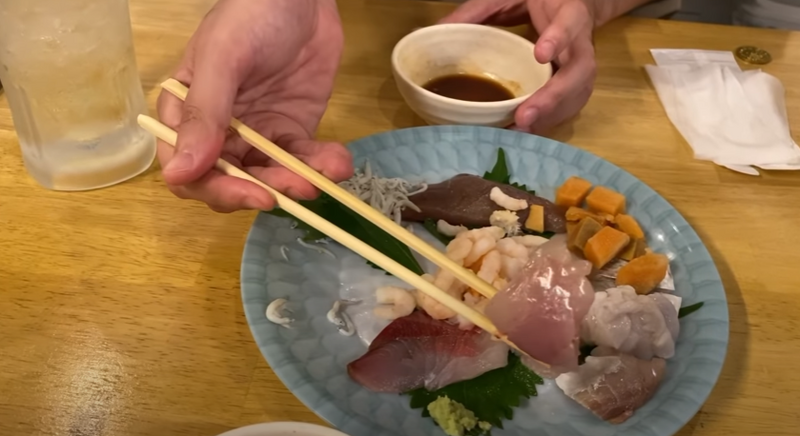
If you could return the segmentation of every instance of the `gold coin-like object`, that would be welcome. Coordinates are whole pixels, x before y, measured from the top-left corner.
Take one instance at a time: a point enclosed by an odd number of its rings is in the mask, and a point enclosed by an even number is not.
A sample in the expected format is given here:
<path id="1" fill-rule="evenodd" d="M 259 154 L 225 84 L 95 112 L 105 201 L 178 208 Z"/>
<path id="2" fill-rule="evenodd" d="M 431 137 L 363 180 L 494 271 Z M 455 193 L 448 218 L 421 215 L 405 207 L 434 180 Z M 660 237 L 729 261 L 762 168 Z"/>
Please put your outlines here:
<path id="1" fill-rule="evenodd" d="M 736 57 L 746 63 L 758 65 L 764 65 L 770 63 L 772 60 L 770 53 L 764 50 L 754 46 L 741 46 L 736 49 L 735 52 Z"/>

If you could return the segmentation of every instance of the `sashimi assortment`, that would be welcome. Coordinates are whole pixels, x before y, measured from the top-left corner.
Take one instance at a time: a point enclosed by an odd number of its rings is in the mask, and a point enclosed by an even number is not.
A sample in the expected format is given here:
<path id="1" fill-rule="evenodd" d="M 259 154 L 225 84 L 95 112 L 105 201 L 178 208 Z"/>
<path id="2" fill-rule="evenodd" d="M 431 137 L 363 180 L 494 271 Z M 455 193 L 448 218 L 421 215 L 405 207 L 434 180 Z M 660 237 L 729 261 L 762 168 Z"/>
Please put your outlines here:
<path id="1" fill-rule="evenodd" d="M 446 270 L 425 270 L 424 279 L 487 316 L 496 327 L 524 352 L 520 361 L 541 377 L 553 379 L 564 394 L 602 419 L 612 423 L 623 423 L 655 394 L 667 370 L 666 359 L 673 358 L 680 329 L 680 297 L 674 296 L 668 258 L 648 247 L 645 231 L 627 211 L 624 195 L 574 176 L 557 189 L 554 202 L 540 197 L 523 186 L 509 183 L 507 175 L 501 178 L 461 174 L 441 183 L 426 185 L 376 177 L 368 168 L 356 175 L 358 182 L 342 184 L 391 218 L 429 224 L 424 226 L 446 244 L 444 250 L 448 258 L 471 271 L 498 290 L 490 300 L 462 283 Z M 371 341 L 365 354 L 347 365 L 351 379 L 373 392 L 401 394 L 420 389 L 434 392 L 457 383 L 463 383 L 509 365 L 510 348 L 420 291 L 393 286 L 375 289 L 373 317 L 389 324 Z M 442 410 L 467 410 L 444 395 L 429 403 L 427 412 L 442 424 Z M 473 427 L 441 426 L 449 435 L 482 434 L 488 425 L 470 417 Z M 387 186 L 401 186 L 403 191 L 388 192 Z M 497 161 L 505 166 L 502 150 Z"/>

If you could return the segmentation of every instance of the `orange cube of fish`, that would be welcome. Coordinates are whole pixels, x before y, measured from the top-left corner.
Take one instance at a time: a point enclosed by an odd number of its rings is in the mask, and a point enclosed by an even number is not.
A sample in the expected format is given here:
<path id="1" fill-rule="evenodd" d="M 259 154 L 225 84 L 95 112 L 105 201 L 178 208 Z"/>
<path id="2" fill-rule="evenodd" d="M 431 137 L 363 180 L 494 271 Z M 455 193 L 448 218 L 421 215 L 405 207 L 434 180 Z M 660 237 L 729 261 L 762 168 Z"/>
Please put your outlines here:
<path id="1" fill-rule="evenodd" d="M 666 255 L 654 253 L 649 253 L 634 259 L 619 269 L 616 280 L 616 285 L 621 286 L 626 285 L 634 288 L 638 294 L 648 294 L 654 290 L 666 276 L 669 264 L 669 260 Z"/>
<path id="2" fill-rule="evenodd" d="M 565 212 L 565 217 L 568 222 L 579 222 L 588 217 L 594 220 L 599 224 L 604 225 L 607 223 L 607 219 L 604 217 L 593 213 L 579 207 L 571 207 Z"/>
<path id="3" fill-rule="evenodd" d="M 624 195 L 605 187 L 596 186 L 586 198 L 587 205 L 592 212 L 606 214 L 614 216 L 625 212 L 626 202 Z"/>
<path id="4" fill-rule="evenodd" d="M 578 207 L 583 203 L 592 187 L 591 182 L 576 176 L 573 176 L 569 178 L 557 189 L 556 194 L 555 204 L 564 207 Z"/>
<path id="5" fill-rule="evenodd" d="M 634 217 L 624 214 L 620 214 L 615 217 L 615 223 L 617 228 L 630 236 L 634 239 L 641 239 L 645 237 L 644 233 L 640 226 Z"/>
<path id="6" fill-rule="evenodd" d="M 604 227 L 587 241 L 584 247 L 584 256 L 592 263 L 595 268 L 600 269 L 607 264 L 617 256 L 626 248 L 630 241 L 630 236 L 618 230 L 611 227 Z"/>

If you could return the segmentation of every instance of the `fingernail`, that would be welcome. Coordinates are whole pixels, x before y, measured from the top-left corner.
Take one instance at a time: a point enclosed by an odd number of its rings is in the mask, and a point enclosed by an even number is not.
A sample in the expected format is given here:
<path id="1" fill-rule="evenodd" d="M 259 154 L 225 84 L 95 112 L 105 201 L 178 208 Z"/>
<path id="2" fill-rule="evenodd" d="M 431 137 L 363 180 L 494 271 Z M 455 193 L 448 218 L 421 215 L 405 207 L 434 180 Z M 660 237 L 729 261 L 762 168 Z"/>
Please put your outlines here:
<path id="1" fill-rule="evenodd" d="M 179 172 L 185 172 L 191 170 L 194 162 L 193 156 L 189 153 L 185 151 L 178 151 L 173 157 L 166 165 L 165 170 L 172 173 Z"/>
<path id="2" fill-rule="evenodd" d="M 522 121 L 521 125 L 525 127 L 529 127 L 533 125 L 539 115 L 539 110 L 536 108 L 530 108 L 525 110 L 522 117 Z"/>

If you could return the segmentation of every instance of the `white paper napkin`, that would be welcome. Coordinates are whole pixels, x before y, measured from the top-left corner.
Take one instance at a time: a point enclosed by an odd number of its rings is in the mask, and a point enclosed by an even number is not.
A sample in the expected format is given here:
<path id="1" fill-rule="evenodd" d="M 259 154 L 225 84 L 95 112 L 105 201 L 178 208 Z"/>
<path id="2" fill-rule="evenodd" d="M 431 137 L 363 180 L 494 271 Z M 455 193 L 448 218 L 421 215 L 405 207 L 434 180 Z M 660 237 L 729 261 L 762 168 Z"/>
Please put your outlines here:
<path id="1" fill-rule="evenodd" d="M 696 50 L 654 49 L 650 51 L 657 64 L 645 67 L 670 120 L 694 150 L 695 159 L 711 161 L 732 170 L 752 175 L 760 175 L 754 167 L 771 170 L 800 170 L 800 149 L 791 137 L 785 106 L 784 88 L 778 79 L 760 70 L 741 71 L 731 52 Z"/>

